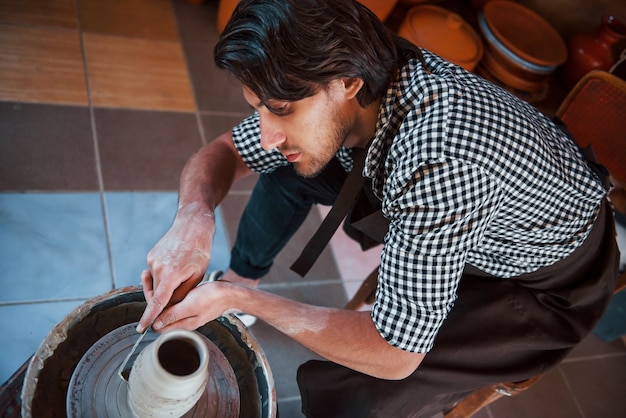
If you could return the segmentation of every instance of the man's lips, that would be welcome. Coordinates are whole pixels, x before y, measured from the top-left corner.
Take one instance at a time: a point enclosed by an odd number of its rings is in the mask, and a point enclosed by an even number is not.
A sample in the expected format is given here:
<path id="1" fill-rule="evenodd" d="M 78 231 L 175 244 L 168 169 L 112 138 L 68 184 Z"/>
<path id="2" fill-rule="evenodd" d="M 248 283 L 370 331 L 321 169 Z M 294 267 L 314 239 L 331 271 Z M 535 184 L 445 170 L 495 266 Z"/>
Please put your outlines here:
<path id="1" fill-rule="evenodd" d="M 301 153 L 297 152 L 296 153 L 292 153 L 284 155 L 287 160 L 291 163 L 295 162 L 299 157 Z"/>

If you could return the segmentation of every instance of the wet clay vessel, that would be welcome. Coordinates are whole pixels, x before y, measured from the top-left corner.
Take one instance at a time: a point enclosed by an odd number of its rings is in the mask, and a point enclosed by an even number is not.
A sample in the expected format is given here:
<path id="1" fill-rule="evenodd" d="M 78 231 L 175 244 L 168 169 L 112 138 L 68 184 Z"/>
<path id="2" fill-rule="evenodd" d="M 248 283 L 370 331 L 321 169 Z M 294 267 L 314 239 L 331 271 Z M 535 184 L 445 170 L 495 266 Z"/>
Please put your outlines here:
<path id="1" fill-rule="evenodd" d="M 112 291 L 89 300 L 72 311 L 51 330 L 29 362 L 21 392 L 23 417 L 54 418 L 61 416 L 72 416 L 66 405 L 78 396 L 71 388 L 82 388 L 82 396 L 92 397 L 86 402 L 105 404 L 128 394 L 128 389 L 120 386 L 127 384 L 118 375 L 119 367 L 138 336 L 134 329 L 146 306 L 145 299 L 139 285 Z M 250 331 L 234 316 L 226 315 L 208 323 L 196 330 L 209 341 L 209 381 L 219 373 L 210 369 L 213 360 L 223 357 L 225 365 L 234 377 L 240 411 L 239 416 L 271 418 L 276 416 L 276 396 L 272 374 L 264 352 Z M 81 375 L 90 377 L 92 382 L 70 384 L 76 369 L 87 366 L 87 372 Z M 213 416 L 200 411 L 202 397 L 193 409 L 183 416 Z M 157 338 L 159 334 L 151 333 L 144 338 L 138 352 Z M 111 367 L 92 365 L 98 358 L 113 363 Z M 92 354 L 88 361 L 81 362 L 84 356 Z M 88 414 L 96 418 L 107 414 Z M 95 385 L 96 389 L 85 389 L 90 385 Z M 112 333 L 109 339 L 103 338 Z M 235 406 L 230 404 L 228 411 Z M 106 391 L 115 392 L 107 395 Z"/>
<path id="2" fill-rule="evenodd" d="M 185 330 L 173 330 L 160 336 L 140 352 L 133 365 L 128 383 L 128 405 L 133 414 L 139 418 L 155 417 L 153 418 L 181 417 L 194 407 L 205 391 L 208 380 L 209 349 L 199 333 Z"/>

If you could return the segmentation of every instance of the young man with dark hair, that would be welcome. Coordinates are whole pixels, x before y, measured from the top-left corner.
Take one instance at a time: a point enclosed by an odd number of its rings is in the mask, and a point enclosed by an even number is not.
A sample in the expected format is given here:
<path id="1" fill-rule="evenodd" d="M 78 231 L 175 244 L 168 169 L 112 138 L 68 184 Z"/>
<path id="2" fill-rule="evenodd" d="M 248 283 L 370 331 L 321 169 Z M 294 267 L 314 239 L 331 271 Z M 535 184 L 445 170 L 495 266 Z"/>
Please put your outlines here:
<path id="1" fill-rule="evenodd" d="M 311 361 L 299 368 L 298 377 L 305 415 L 312 417 L 401 416 L 431 416 L 475 389 L 497 382 L 522 380 L 553 367 L 592 329 L 611 295 L 617 273 L 618 256 L 612 214 L 599 169 L 585 158 L 567 134 L 533 107 L 492 84 L 394 35 L 365 7 L 352 0 L 242 0 L 215 47 L 215 62 L 242 82 L 244 98 L 256 112 L 193 155 L 182 172 L 179 206 L 173 226 L 148 255 L 149 269 L 141 276 L 148 305 L 138 327 L 140 331 L 156 318 L 154 328 L 160 331 L 175 327 L 196 328 L 227 312 L 243 312 L 256 316 L 330 361 Z M 332 205 L 350 172 L 364 180 L 357 210 L 382 214 L 375 229 L 383 235 L 361 229 L 361 238 L 383 242 L 375 304 L 370 313 L 311 306 L 257 290 L 257 284 L 315 203 Z M 175 289 L 185 281 L 203 276 L 210 260 L 215 209 L 236 180 L 254 171 L 262 173 L 241 219 L 229 269 L 221 280 L 195 287 L 181 303 L 163 310 Z"/>

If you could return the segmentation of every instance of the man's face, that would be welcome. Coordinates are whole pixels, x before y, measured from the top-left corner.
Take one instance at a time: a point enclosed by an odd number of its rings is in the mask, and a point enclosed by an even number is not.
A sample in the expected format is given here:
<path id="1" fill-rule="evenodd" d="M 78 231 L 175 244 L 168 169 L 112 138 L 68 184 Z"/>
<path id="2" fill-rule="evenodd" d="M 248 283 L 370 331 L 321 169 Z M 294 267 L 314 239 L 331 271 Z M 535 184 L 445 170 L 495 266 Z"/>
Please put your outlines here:
<path id="1" fill-rule="evenodd" d="M 293 164 L 297 173 L 304 177 L 312 177 L 318 174 L 329 162 L 345 141 L 351 130 L 352 122 L 350 107 L 341 92 L 341 87 L 331 82 L 327 89 L 321 89 L 313 96 L 293 102 L 274 100 L 269 100 L 266 107 L 252 91 L 246 87 L 242 89 L 246 100 L 260 115 L 261 144 L 264 149 L 268 150 L 276 148 Z"/>

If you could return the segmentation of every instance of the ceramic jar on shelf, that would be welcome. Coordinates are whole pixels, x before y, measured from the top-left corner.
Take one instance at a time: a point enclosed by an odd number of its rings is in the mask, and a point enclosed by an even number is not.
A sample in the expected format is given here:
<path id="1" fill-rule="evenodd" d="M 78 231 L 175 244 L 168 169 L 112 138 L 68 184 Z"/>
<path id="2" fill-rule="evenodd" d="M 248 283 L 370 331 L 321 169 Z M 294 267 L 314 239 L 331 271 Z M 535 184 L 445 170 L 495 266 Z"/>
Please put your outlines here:
<path id="1" fill-rule="evenodd" d="M 593 70 L 600 70 L 607 71 L 616 63 L 617 58 L 613 48 L 616 43 L 622 39 L 626 38 L 626 25 L 614 16 L 608 15 L 601 18 L 600 24 L 594 32 L 581 34 L 572 37 L 569 43 L 569 57 L 562 70 L 563 80 L 566 86 L 570 88 L 584 75 Z"/>
<path id="2" fill-rule="evenodd" d="M 538 102 L 546 97 L 551 76 L 567 59 L 567 47 L 560 35 L 544 18 L 532 10 L 516 2 L 501 0 L 494 0 L 485 3 L 478 17 L 478 24 L 485 40 L 485 49 L 478 73 L 504 86 L 529 101 Z"/>
<path id="3" fill-rule="evenodd" d="M 468 23 L 457 14 L 442 7 L 427 4 L 415 6 L 410 9 L 398 30 L 398 34 L 418 46 L 434 53 L 449 61 L 462 67 L 472 72 L 483 56 L 483 44 L 478 35 Z"/>
<path id="4" fill-rule="evenodd" d="M 389 15 L 399 0 L 359 0 L 359 2 L 368 8 L 380 19 L 384 21 Z M 235 8 L 239 1 L 240 0 L 220 0 L 218 8 L 217 27 L 219 33 L 222 33 Z"/>

